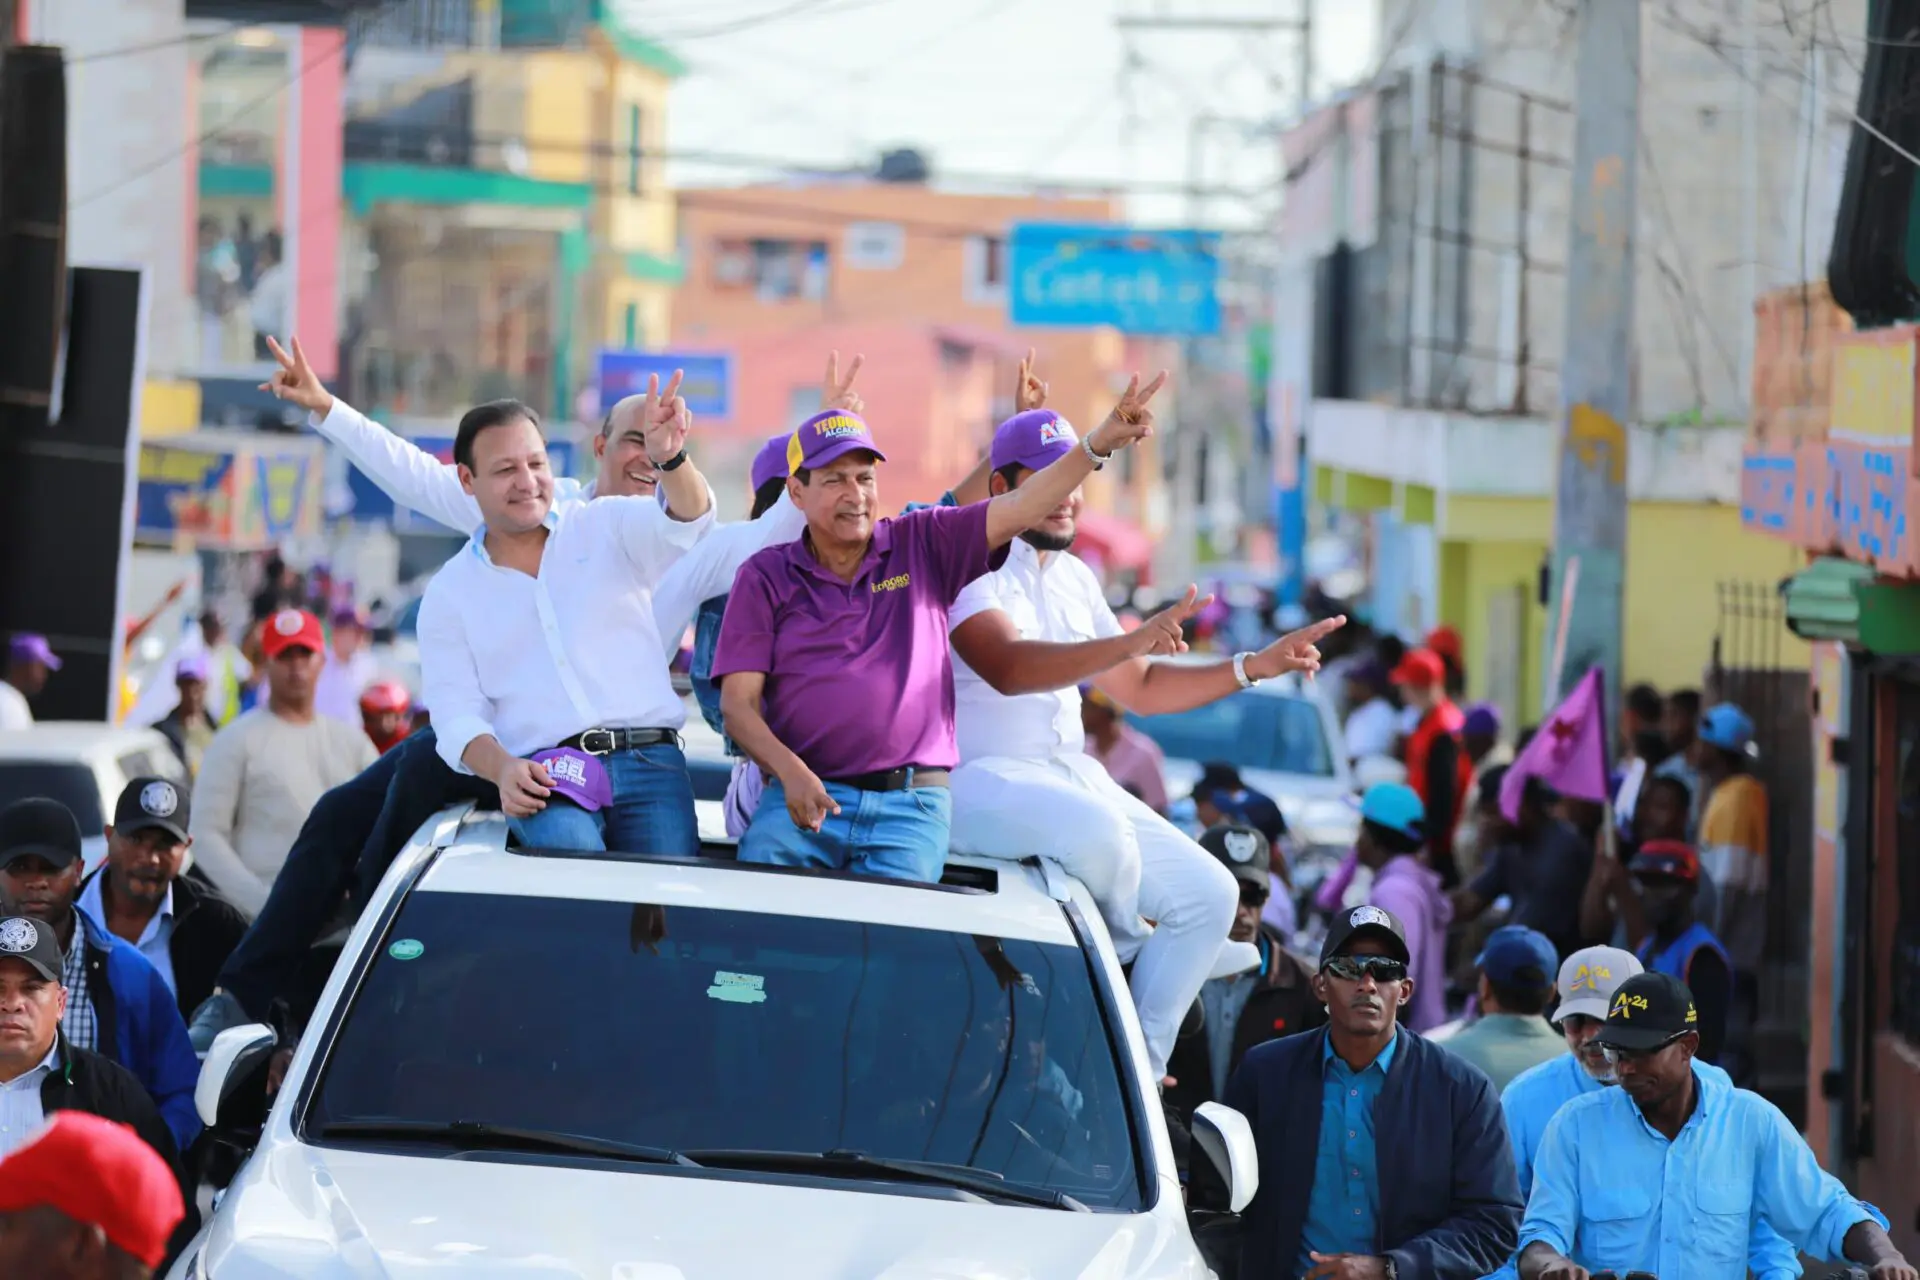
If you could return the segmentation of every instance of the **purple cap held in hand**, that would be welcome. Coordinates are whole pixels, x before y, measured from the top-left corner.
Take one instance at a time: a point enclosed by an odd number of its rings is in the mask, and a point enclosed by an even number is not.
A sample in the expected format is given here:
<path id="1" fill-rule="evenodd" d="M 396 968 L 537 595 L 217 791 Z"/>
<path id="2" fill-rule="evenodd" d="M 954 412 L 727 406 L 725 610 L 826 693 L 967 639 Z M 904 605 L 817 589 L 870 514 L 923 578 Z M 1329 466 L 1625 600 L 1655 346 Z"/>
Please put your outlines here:
<path id="1" fill-rule="evenodd" d="M 790 474 L 788 454 L 793 437 L 792 433 L 784 433 L 769 440 L 755 455 L 750 468 L 751 485 L 756 494 L 768 482 L 777 478 L 784 478 Z"/>
<path id="2" fill-rule="evenodd" d="M 535 753 L 530 759 L 544 766 L 553 785 L 554 793 L 571 801 L 587 811 L 595 811 L 612 804 L 612 784 L 606 769 L 598 758 L 573 748 L 554 748 Z"/>
<path id="3" fill-rule="evenodd" d="M 811 416 L 797 428 L 789 443 L 787 457 L 789 475 L 803 468 L 814 469 L 825 466 L 852 451 L 866 451 L 879 461 L 886 462 L 886 457 L 876 446 L 868 424 L 860 415 L 843 410 L 828 410 Z"/>
<path id="4" fill-rule="evenodd" d="M 61 670 L 62 661 L 51 649 L 48 641 L 44 636 L 36 634 L 20 634 L 12 637 L 9 646 L 9 659 L 17 662 L 36 661 L 44 665 L 51 671 Z"/>
<path id="5" fill-rule="evenodd" d="M 995 433 L 990 452 L 991 467 L 997 470 L 1012 463 L 1031 470 L 1040 470 L 1068 454 L 1080 443 L 1071 425 L 1052 410 L 1039 409 L 1018 413 L 1001 425 Z"/>

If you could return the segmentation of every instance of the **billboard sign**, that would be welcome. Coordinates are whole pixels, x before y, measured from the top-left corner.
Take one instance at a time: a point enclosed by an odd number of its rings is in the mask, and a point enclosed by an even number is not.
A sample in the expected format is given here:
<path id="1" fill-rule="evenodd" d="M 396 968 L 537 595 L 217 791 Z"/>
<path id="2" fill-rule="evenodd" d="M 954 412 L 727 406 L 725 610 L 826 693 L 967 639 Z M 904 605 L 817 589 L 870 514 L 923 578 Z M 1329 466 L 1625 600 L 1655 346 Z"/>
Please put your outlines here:
<path id="1" fill-rule="evenodd" d="M 620 398 L 645 392 L 650 374 L 658 376 L 663 387 L 677 369 L 684 373 L 680 392 L 693 414 L 725 421 L 731 417 L 733 406 L 733 362 L 731 354 L 712 352 L 646 352 L 630 350 L 603 349 L 598 356 L 596 381 L 599 392 L 599 413 L 606 413 Z"/>
<path id="2" fill-rule="evenodd" d="M 1220 234 L 1188 230 L 1145 230 L 1114 224 L 1019 223 L 1009 235 L 1010 319 L 1017 326 L 1064 328 L 1113 327 L 1133 335 L 1191 337 L 1217 334 L 1222 323 L 1218 294 Z"/>
<path id="3" fill-rule="evenodd" d="M 229 551 L 265 550 L 290 539 L 313 537 L 321 530 L 323 465 L 319 441 L 294 438 L 243 438 L 205 432 L 140 446 L 135 531 L 136 540 L 147 545 Z"/>

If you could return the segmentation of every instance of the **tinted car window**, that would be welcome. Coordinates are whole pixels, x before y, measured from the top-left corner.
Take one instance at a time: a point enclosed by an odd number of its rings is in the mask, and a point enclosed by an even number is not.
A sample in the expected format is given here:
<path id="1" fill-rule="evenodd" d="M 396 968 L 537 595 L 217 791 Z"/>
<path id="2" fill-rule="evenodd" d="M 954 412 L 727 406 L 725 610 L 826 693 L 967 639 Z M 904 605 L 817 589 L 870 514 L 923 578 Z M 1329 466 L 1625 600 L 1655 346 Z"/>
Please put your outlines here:
<path id="1" fill-rule="evenodd" d="M 404 902 L 344 1019 L 304 1121 L 311 1142 L 332 1122 L 467 1121 L 566 1133 L 681 1150 L 737 1148 L 813 1153 L 846 1148 L 881 1157 L 964 1164 L 1026 1186 L 1062 1191 L 1092 1207 L 1139 1208 L 1142 1192 L 1112 1039 L 1083 953 L 1072 947 L 902 927 L 734 911 L 423 891 Z"/>
<path id="2" fill-rule="evenodd" d="M 72 811 L 85 837 L 103 834 L 105 825 L 98 782 L 92 770 L 84 764 L 22 761 L 0 761 L 0 809 L 22 799 L 41 797 L 57 800 Z"/>
<path id="3" fill-rule="evenodd" d="M 1229 762 L 1241 768 L 1323 777 L 1335 776 L 1335 764 L 1319 707 L 1309 699 L 1243 691 L 1213 703 L 1187 711 L 1135 719 L 1131 722 L 1155 741 L 1169 759 Z"/>

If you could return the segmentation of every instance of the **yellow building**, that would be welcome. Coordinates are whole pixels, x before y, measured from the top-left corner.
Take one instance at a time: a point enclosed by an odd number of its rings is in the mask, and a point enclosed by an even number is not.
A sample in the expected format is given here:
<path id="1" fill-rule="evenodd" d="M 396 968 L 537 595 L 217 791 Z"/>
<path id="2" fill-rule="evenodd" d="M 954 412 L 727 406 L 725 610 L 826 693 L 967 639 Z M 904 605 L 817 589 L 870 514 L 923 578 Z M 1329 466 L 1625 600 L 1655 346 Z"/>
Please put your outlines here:
<path id="1" fill-rule="evenodd" d="M 1538 719 L 1547 668 L 1548 609 L 1540 602 L 1542 574 L 1551 541 L 1557 434 L 1549 422 L 1395 409 L 1357 402 L 1315 401 L 1307 431 L 1314 500 L 1327 508 L 1385 516 L 1375 543 L 1375 574 L 1404 595 L 1387 611 L 1410 634 L 1444 622 L 1463 636 L 1470 696 L 1495 702 L 1513 725 Z M 1629 514 L 1625 602 L 1624 681 L 1650 683 L 1663 690 L 1701 686 L 1724 617 L 1722 592 L 1731 584 L 1769 586 L 1801 569 L 1805 558 L 1796 549 L 1742 528 L 1739 492 L 1743 429 L 1690 427 L 1633 430 L 1629 451 Z M 1806 659 L 1804 645 L 1786 637 L 1779 662 L 1786 667 Z M 1384 568 L 1380 561 L 1398 556 L 1416 561 Z"/>

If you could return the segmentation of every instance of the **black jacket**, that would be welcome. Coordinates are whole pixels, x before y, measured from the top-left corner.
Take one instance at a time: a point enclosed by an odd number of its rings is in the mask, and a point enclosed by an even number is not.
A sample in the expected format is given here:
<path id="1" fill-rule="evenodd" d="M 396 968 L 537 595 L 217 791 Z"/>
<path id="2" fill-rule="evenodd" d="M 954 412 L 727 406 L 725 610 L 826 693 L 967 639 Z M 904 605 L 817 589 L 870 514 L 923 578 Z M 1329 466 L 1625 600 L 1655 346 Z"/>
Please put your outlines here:
<path id="1" fill-rule="evenodd" d="M 1503 1111 L 1488 1079 L 1479 1069 L 1401 1026 L 1391 1067 L 1375 1105 L 1374 1122 L 1380 1199 L 1376 1246 L 1407 1280 L 1477 1280 L 1496 1271 L 1515 1251 L 1524 1206 Z M 1258 1152 L 1259 1186 L 1241 1221 L 1240 1277 L 1289 1276 L 1298 1258 L 1320 1141 L 1327 1032 L 1323 1029 L 1260 1045 L 1251 1050 L 1230 1082 L 1224 1102 L 1250 1121 Z"/>
<path id="2" fill-rule="evenodd" d="M 1267 962 L 1244 1006 L 1235 1028 L 1228 1070 L 1229 1078 L 1249 1050 L 1259 1044 L 1323 1026 L 1327 1022 L 1325 1007 L 1314 997 L 1310 984 L 1313 969 L 1286 949 L 1279 932 L 1263 922 L 1258 943 Z M 1170 1058 L 1168 1072 L 1178 1083 L 1166 1091 L 1166 1102 L 1185 1119 L 1203 1102 L 1218 1101 L 1214 1096 L 1210 1029 L 1202 1024 L 1187 1032 L 1185 1026 Z"/>
<path id="3" fill-rule="evenodd" d="M 41 1109 L 49 1117 L 61 1110 L 84 1112 L 126 1125 L 166 1160 L 180 1181 L 187 1214 L 172 1238 L 169 1263 L 199 1230 L 200 1218 L 184 1161 L 169 1128 L 142 1083 L 127 1068 L 98 1053 L 75 1047 L 59 1032 L 57 1041 L 58 1061 L 41 1086 Z"/>
<path id="4" fill-rule="evenodd" d="M 248 928 L 248 917 L 191 871 L 176 878 L 173 884 L 174 929 L 169 944 L 177 1004 L 183 1019 L 191 1019 L 193 1012 L 213 993 L 221 969 Z"/>

